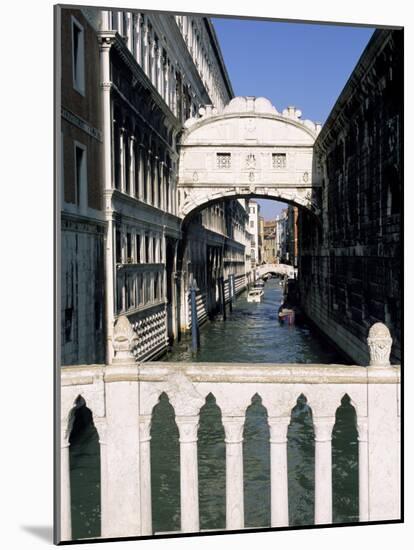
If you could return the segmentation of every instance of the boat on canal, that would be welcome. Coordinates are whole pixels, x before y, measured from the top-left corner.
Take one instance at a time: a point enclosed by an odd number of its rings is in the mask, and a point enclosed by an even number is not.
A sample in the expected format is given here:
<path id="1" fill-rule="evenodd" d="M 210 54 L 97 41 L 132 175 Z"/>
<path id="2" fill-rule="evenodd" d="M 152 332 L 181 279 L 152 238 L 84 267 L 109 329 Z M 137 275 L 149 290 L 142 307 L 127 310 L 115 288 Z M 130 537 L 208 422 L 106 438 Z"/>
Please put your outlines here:
<path id="1" fill-rule="evenodd" d="M 248 292 L 247 298 L 247 302 L 261 302 L 261 300 L 264 294 L 264 291 L 260 288 L 254 288 Z"/>

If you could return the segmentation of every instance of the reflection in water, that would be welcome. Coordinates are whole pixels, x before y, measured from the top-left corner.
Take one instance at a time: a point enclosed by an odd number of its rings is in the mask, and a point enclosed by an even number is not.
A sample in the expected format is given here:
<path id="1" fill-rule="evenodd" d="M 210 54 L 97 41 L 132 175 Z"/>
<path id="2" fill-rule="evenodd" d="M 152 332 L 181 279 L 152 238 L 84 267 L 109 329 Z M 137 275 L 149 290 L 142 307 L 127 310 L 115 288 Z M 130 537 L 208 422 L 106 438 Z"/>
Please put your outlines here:
<path id="1" fill-rule="evenodd" d="M 69 440 L 70 444 L 69 450 L 70 468 L 71 500 L 72 539 L 99 537 L 101 529 L 100 522 L 100 447 L 98 434 L 93 423 L 92 414 L 81 397 L 78 397 L 74 411 L 73 424 Z"/>

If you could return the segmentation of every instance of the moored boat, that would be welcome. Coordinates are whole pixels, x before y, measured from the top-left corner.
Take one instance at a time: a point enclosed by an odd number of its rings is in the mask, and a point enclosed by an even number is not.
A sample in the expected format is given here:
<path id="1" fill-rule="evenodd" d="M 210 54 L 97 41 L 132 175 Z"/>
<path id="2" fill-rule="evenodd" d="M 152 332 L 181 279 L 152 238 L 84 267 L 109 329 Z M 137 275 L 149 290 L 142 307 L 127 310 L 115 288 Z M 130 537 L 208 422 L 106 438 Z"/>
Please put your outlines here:
<path id="1" fill-rule="evenodd" d="M 264 294 L 264 291 L 260 288 L 254 288 L 248 292 L 247 298 L 247 302 L 261 302 L 261 300 Z"/>

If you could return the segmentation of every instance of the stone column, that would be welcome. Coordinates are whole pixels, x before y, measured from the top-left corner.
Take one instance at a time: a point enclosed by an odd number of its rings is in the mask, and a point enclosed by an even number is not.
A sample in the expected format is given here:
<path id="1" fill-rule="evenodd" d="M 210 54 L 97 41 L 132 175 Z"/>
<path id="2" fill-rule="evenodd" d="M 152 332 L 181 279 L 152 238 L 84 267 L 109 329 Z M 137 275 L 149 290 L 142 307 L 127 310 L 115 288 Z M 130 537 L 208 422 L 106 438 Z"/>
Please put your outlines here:
<path id="1" fill-rule="evenodd" d="M 144 15 L 142 27 L 143 37 L 142 60 L 143 69 L 147 76 L 149 76 L 149 45 L 148 28 L 145 16 Z"/>
<path id="2" fill-rule="evenodd" d="M 106 194 L 106 203 L 105 208 L 107 223 L 107 227 L 105 243 L 105 276 L 106 280 L 105 293 L 106 339 L 106 364 L 112 363 L 113 353 L 112 343 L 114 316 L 114 285 L 113 236 L 113 225 L 111 200 L 107 193 L 112 189 L 112 168 L 111 161 L 112 157 L 111 146 L 111 128 L 112 124 L 111 105 L 110 55 L 110 50 L 113 38 L 109 37 L 102 37 L 100 44 L 100 71 L 102 104 L 103 138 L 103 172 L 104 186 Z"/>
<path id="3" fill-rule="evenodd" d="M 370 365 L 367 369 L 368 379 L 368 449 L 369 471 L 369 521 L 375 521 L 401 519 L 400 500 L 400 419 L 398 415 L 398 403 L 399 369 L 390 365 L 390 356 L 392 341 L 388 328 L 383 323 L 375 323 L 370 329 L 367 341 L 370 354 Z"/>
<path id="4" fill-rule="evenodd" d="M 94 423 L 98 433 L 100 449 L 100 481 L 101 489 L 100 487 L 101 510 L 101 536 L 105 537 L 107 532 L 110 532 L 111 519 L 110 512 L 110 500 L 111 496 L 110 491 L 108 488 L 109 477 L 108 473 L 107 456 L 107 426 L 105 417 L 100 417 L 94 416 Z"/>
<path id="5" fill-rule="evenodd" d="M 288 480 L 287 457 L 287 431 L 290 420 L 290 417 L 269 417 L 271 453 L 271 527 L 281 527 L 289 525 L 288 502 Z"/>
<path id="6" fill-rule="evenodd" d="M 151 485 L 151 473 L 150 450 L 150 442 L 151 438 L 150 434 L 151 422 L 151 415 L 145 415 L 140 417 L 140 464 L 141 498 L 141 535 L 152 535 L 152 508 Z"/>
<path id="7" fill-rule="evenodd" d="M 152 177 L 153 183 L 153 203 L 155 207 L 160 208 L 160 199 L 158 189 L 159 191 L 158 182 L 158 162 L 159 158 L 156 154 L 153 159 L 153 179 Z"/>
<path id="8" fill-rule="evenodd" d="M 195 416 L 176 416 L 176 422 L 179 430 L 180 438 L 180 486 L 181 508 L 181 532 L 199 532 L 199 510 L 198 487 L 197 437 L 199 418 L 198 414 Z"/>
<path id="9" fill-rule="evenodd" d="M 245 419 L 244 415 L 235 417 L 223 417 L 222 420 L 225 432 L 226 460 L 226 529 L 242 529 L 244 526 L 244 497 L 243 474 L 243 449 L 242 445 L 243 439 L 242 435 Z"/>
<path id="10" fill-rule="evenodd" d="M 165 102 L 168 106 L 169 108 L 170 104 L 170 84 L 169 80 L 170 66 L 168 59 L 165 61 L 164 68 L 164 98 Z"/>
<path id="11" fill-rule="evenodd" d="M 130 137 L 129 148 L 129 187 L 128 192 L 131 196 L 135 196 L 135 138 L 132 134 Z"/>
<path id="12" fill-rule="evenodd" d="M 156 87 L 160 95 L 162 96 L 162 85 L 163 81 L 162 66 L 162 46 L 158 44 L 158 47 L 156 51 L 156 68 L 157 78 Z"/>
<path id="13" fill-rule="evenodd" d="M 157 84 L 156 71 L 156 47 L 155 38 L 153 35 L 151 38 L 150 57 L 151 55 L 151 73 L 149 77 L 154 87 L 156 88 Z"/>
<path id="14" fill-rule="evenodd" d="M 358 445 L 359 479 L 359 520 L 360 522 L 369 520 L 369 473 L 368 466 L 369 468 L 368 453 L 368 419 L 364 417 L 358 419 L 357 427 L 358 431 Z"/>
<path id="15" fill-rule="evenodd" d="M 126 153 L 125 153 L 127 145 L 127 137 L 126 128 L 122 127 L 120 129 L 120 187 L 122 192 L 125 192 L 126 181 L 125 172 L 127 168 L 126 165 Z"/>
<path id="16" fill-rule="evenodd" d="M 145 181 L 146 189 L 146 196 L 147 200 L 145 201 L 149 204 L 153 204 L 152 183 L 152 173 L 151 158 L 152 154 L 150 149 L 147 152 L 147 161 L 146 182 Z"/>
<path id="17" fill-rule="evenodd" d="M 332 522 L 332 448 L 331 444 L 332 438 L 332 431 L 336 417 L 314 417 L 315 441 L 315 524 L 327 524 Z"/>
<path id="18" fill-rule="evenodd" d="M 61 448 L 60 471 L 60 539 L 63 541 L 71 540 L 72 536 L 71 521 L 71 498 L 70 475 L 69 449 L 70 445 L 69 440 L 69 433 L 67 427 L 67 422 L 61 424 Z"/>
<path id="19" fill-rule="evenodd" d="M 131 326 L 126 315 L 119 315 L 114 328 L 114 349 L 115 355 L 112 365 L 105 367 L 105 408 L 107 428 L 105 452 L 106 472 L 106 482 L 103 494 L 104 502 L 104 517 L 102 537 L 109 537 L 139 536 L 141 532 L 141 488 L 139 426 L 139 387 L 138 374 L 139 368 L 131 352 L 137 344 L 138 338 Z"/>

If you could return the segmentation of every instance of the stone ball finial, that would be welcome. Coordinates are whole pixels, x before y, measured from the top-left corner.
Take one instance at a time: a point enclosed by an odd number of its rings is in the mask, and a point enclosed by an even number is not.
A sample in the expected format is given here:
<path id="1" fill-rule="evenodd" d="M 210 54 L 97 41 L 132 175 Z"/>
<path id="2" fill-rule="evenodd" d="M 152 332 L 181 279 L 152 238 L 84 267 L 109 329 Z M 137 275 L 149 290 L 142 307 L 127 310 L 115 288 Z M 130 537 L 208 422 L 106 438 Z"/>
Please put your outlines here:
<path id="1" fill-rule="evenodd" d="M 390 366 L 390 356 L 392 343 L 392 339 L 389 330 L 385 324 L 378 322 L 371 326 L 367 340 L 370 356 L 370 366 Z"/>
<path id="2" fill-rule="evenodd" d="M 128 319 L 126 315 L 121 315 L 117 320 L 114 327 L 113 342 L 113 346 L 116 359 L 131 359 L 133 355 L 132 351 L 136 344 L 138 339 L 137 335 Z"/>

